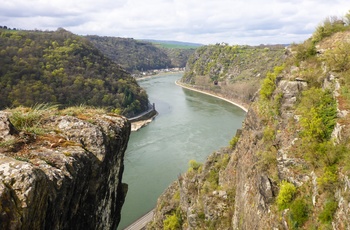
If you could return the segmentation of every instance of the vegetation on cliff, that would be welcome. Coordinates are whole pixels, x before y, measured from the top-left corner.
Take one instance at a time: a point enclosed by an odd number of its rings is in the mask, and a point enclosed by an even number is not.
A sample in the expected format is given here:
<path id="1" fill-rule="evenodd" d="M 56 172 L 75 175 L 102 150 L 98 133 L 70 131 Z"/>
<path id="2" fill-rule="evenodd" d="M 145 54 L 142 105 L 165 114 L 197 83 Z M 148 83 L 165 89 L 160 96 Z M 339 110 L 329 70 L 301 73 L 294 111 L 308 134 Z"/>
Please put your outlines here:
<path id="1" fill-rule="evenodd" d="M 316 30 L 312 37 L 301 44 L 292 44 L 288 49 L 288 58 L 273 69 L 266 73 L 256 101 L 252 103 L 241 131 L 231 140 L 230 148 L 213 153 L 199 171 L 192 170 L 181 176 L 159 199 L 154 220 L 149 226 L 150 229 L 156 229 L 164 225 L 167 215 L 175 214 L 183 229 L 333 229 L 347 229 L 350 225 L 349 210 L 350 198 L 349 185 L 350 167 L 350 135 L 349 131 L 350 87 L 349 79 L 350 69 L 350 13 L 343 18 L 327 18 Z M 193 71 L 194 76 L 186 79 L 198 81 L 197 75 L 209 74 L 204 65 Z M 211 81 L 220 80 L 220 75 L 210 75 Z M 197 60 L 210 58 L 199 55 Z M 172 194 L 179 193 L 179 197 L 171 198 Z"/>
<path id="2" fill-rule="evenodd" d="M 47 103 L 58 104 L 63 107 L 83 104 L 87 105 L 104 107 L 127 116 L 131 116 L 147 109 L 148 105 L 148 98 L 146 93 L 137 83 L 126 71 L 106 57 L 89 42 L 85 39 L 62 29 L 53 32 L 23 31 L 0 29 L 0 89 L 1 93 L 0 104 L 0 109 L 19 106 L 30 106 L 40 103 Z"/>
<path id="3" fill-rule="evenodd" d="M 116 229 L 120 220 L 120 212 L 126 193 L 127 187 L 122 183 L 123 163 L 126 148 L 130 133 L 130 124 L 126 118 L 103 110 L 86 107 L 76 107 L 58 111 L 57 106 L 42 104 L 31 108 L 19 107 L 0 112 L 0 214 L 1 229 Z"/>
<path id="4" fill-rule="evenodd" d="M 266 76 L 266 73 L 272 70 L 274 66 L 282 64 L 285 58 L 285 47 L 281 45 L 267 46 L 262 45 L 253 47 L 251 46 L 239 46 L 237 45 L 231 46 L 227 44 L 217 44 L 198 48 L 195 53 L 191 55 L 186 66 L 186 70 L 181 82 L 193 85 L 197 88 L 219 94 L 227 98 L 234 99 L 249 105 L 260 85 L 260 81 Z"/>

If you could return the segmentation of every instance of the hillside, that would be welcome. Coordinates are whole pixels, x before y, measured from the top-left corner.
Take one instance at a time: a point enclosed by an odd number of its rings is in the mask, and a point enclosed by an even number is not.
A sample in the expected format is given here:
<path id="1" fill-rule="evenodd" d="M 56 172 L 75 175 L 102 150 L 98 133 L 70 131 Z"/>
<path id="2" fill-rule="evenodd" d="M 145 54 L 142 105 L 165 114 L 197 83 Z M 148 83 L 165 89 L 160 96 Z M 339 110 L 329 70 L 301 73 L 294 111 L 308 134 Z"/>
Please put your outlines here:
<path id="1" fill-rule="evenodd" d="M 283 64 L 287 52 L 284 46 L 280 45 L 268 46 L 232 46 L 225 44 L 217 44 L 215 45 L 203 46 L 197 49 L 195 53 L 191 55 L 187 63 L 185 73 L 181 81 L 200 89 L 224 96 L 224 97 L 234 99 L 244 104 L 249 104 L 253 98 L 260 85 L 261 80 L 263 79 L 267 72 L 272 71 L 274 66 Z"/>
<path id="2" fill-rule="evenodd" d="M 328 19 L 316 29 L 312 37 L 301 44 L 295 44 L 288 48 L 288 55 L 284 62 L 265 75 L 259 91 L 251 104 L 242 128 L 232 139 L 229 146 L 210 155 L 204 165 L 191 160 L 188 172 L 179 176 L 177 181 L 170 186 L 158 200 L 154 218 L 147 229 L 330 229 L 350 229 L 350 186 L 349 182 L 350 170 L 349 118 L 350 100 L 349 94 L 350 88 L 350 19 L 350 14 L 344 19 Z M 210 76 L 225 79 L 228 74 Z M 194 75 L 195 84 L 197 79 L 197 71 Z"/>
<path id="3" fill-rule="evenodd" d="M 118 65 L 107 58 L 87 40 L 62 29 L 52 32 L 30 31 L 20 31 L 0 29 L 0 109 L 19 106 L 31 106 L 41 103 L 58 104 L 62 107 L 77 105 L 88 105 L 108 108 L 124 115 L 131 116 L 147 109 L 148 105 L 148 98 L 146 93 L 129 74 Z"/>
<path id="4" fill-rule="evenodd" d="M 150 42 L 146 40 L 137 40 L 130 38 L 109 37 L 89 36 L 85 36 L 90 41 L 108 57 L 110 58 L 130 72 L 136 75 L 140 72 L 148 71 L 157 69 L 176 68 L 180 68 L 185 67 L 188 58 L 194 51 L 196 47 L 185 47 L 177 45 L 164 45 L 164 43 Z"/>

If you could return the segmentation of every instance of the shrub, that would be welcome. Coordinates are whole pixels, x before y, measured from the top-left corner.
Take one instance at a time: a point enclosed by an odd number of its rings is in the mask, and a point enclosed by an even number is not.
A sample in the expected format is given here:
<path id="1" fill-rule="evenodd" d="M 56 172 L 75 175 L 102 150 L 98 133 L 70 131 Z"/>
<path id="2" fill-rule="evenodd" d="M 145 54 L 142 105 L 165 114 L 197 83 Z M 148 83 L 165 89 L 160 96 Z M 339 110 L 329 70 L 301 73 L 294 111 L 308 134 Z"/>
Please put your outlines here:
<path id="1" fill-rule="evenodd" d="M 313 42 L 310 40 L 306 40 L 304 43 L 296 45 L 295 50 L 296 50 L 296 54 L 295 59 L 296 57 L 296 62 L 298 63 L 307 59 L 311 57 L 316 55 L 317 51 L 314 42 Z"/>
<path id="2" fill-rule="evenodd" d="M 339 41 L 337 45 L 334 49 L 327 50 L 325 54 L 325 60 L 327 65 L 330 70 L 337 72 L 342 72 L 346 71 L 350 69 L 350 42 L 343 42 L 339 44 Z"/>
<path id="3" fill-rule="evenodd" d="M 290 204 L 293 199 L 296 192 L 296 188 L 293 184 L 286 181 L 282 181 L 280 185 L 280 190 L 276 200 L 277 202 L 278 208 L 281 210 L 288 208 Z"/>
<path id="4" fill-rule="evenodd" d="M 268 126 L 266 126 L 263 132 L 263 140 L 266 142 L 271 142 L 275 140 L 275 131 L 272 127 Z"/>
<path id="5" fill-rule="evenodd" d="M 338 32 L 346 30 L 346 28 L 344 25 L 344 21 L 341 19 L 337 17 L 333 16 L 333 17 L 326 18 L 322 24 L 317 27 L 312 37 L 312 41 L 314 42 L 318 42 L 322 40 L 324 38 L 328 37 L 337 32 Z"/>
<path id="6" fill-rule="evenodd" d="M 269 72 L 267 74 L 266 78 L 263 80 L 260 91 L 260 95 L 262 99 L 266 100 L 270 99 L 276 87 L 276 80 L 277 76 L 281 73 L 284 68 L 284 66 L 276 66 L 273 73 Z"/>
<path id="7" fill-rule="evenodd" d="M 201 171 L 202 167 L 202 163 L 198 163 L 198 162 L 194 160 L 190 160 L 189 163 L 189 170 L 188 170 L 189 172 L 196 171 Z"/>
<path id="8" fill-rule="evenodd" d="M 167 230 L 173 230 L 180 229 L 180 223 L 181 223 L 176 214 L 175 212 L 174 214 L 170 215 L 169 214 L 163 222 L 164 228 L 162 229 Z"/>
<path id="9" fill-rule="evenodd" d="M 305 223 L 308 218 L 309 207 L 308 206 L 306 202 L 301 198 L 297 198 L 291 203 L 290 208 L 290 215 L 289 215 L 291 227 L 294 229 L 297 229 L 301 227 Z"/>
<path id="10" fill-rule="evenodd" d="M 302 137 L 307 138 L 321 142 L 330 139 L 332 133 L 335 125 L 336 124 L 337 112 L 336 102 L 329 90 L 324 91 L 321 89 L 316 88 L 312 88 L 303 92 L 301 102 L 299 103 L 297 111 L 299 112 L 302 117 L 300 123 L 303 129 L 301 133 Z"/>
<path id="11" fill-rule="evenodd" d="M 337 208 L 337 203 L 333 198 L 328 200 L 327 200 L 324 205 L 323 209 L 319 216 L 319 220 L 323 223 L 329 223 L 333 220 L 333 216 Z"/>
<path id="12" fill-rule="evenodd" d="M 323 175 L 317 179 L 318 185 L 323 189 L 332 191 L 337 183 L 338 181 L 337 169 L 336 165 L 325 167 Z"/>
<path id="13" fill-rule="evenodd" d="M 239 137 L 237 136 L 235 136 L 230 140 L 229 145 L 231 149 L 234 149 L 239 139 Z"/>

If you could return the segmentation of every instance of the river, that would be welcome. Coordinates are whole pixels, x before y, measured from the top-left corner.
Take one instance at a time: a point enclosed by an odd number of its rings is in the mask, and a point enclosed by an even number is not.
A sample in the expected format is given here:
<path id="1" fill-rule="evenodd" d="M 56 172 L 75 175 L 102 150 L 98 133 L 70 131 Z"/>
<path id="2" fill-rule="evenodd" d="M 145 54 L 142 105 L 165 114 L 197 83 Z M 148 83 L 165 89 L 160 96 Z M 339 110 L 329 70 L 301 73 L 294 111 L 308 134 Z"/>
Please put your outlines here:
<path id="1" fill-rule="evenodd" d="M 181 78 L 181 73 L 168 74 L 159 75 L 139 81 L 140 86 L 146 90 L 149 96 L 149 100 L 154 103 L 159 114 L 152 123 L 136 132 L 132 132 L 125 155 L 123 182 L 130 186 L 122 210 L 121 220 L 118 229 L 123 229 L 147 212 L 155 207 L 157 199 L 164 191 L 179 175 L 188 169 L 188 162 L 192 159 L 203 163 L 210 153 L 222 147 L 226 146 L 241 126 L 246 113 L 241 109 L 225 101 L 210 96 L 184 89 L 176 85 L 175 81 Z"/>

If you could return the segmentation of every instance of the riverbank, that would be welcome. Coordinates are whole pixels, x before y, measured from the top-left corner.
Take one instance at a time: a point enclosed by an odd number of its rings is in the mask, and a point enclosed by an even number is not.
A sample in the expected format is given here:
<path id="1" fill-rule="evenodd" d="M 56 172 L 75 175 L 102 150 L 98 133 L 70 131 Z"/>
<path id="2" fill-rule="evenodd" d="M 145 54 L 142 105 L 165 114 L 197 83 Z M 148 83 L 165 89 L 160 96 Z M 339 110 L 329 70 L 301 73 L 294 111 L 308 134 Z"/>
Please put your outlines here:
<path id="1" fill-rule="evenodd" d="M 224 96 L 219 94 L 215 94 L 211 92 L 206 91 L 198 89 L 197 89 L 193 86 L 188 85 L 177 80 L 176 82 L 175 80 L 175 84 L 179 86 L 187 89 L 190 90 L 194 91 L 208 95 L 221 99 L 230 103 L 242 109 L 243 111 L 248 112 L 249 105 L 245 103 L 239 102 L 237 101 L 239 100 L 229 99 L 225 98 Z"/>
<path id="2" fill-rule="evenodd" d="M 153 121 L 158 114 L 156 110 L 153 107 L 153 111 L 149 111 L 144 114 L 144 115 L 140 117 L 136 120 L 134 118 L 129 120 L 131 124 L 131 131 L 133 132 L 137 131 L 142 128 L 146 126 Z M 164 70 L 159 70 L 159 72 L 157 74 L 149 75 L 142 77 L 135 78 L 137 82 L 138 81 L 149 79 L 160 75 L 160 74 L 164 75 L 184 72 L 184 70 L 183 69 L 175 68 L 174 69 Z"/>
<path id="3" fill-rule="evenodd" d="M 132 132 L 137 131 L 143 127 L 151 123 L 158 114 L 158 113 L 155 109 L 155 105 L 153 104 L 152 108 L 136 117 L 130 118 L 128 119 L 131 124 L 131 130 Z"/>
<path id="4" fill-rule="evenodd" d="M 141 77 L 134 77 L 136 81 L 138 81 L 148 79 L 153 77 L 157 77 L 159 75 L 164 75 L 178 73 L 184 73 L 184 68 L 171 68 L 173 69 L 169 69 L 157 70 L 157 72 L 153 74 L 146 74 Z"/>

